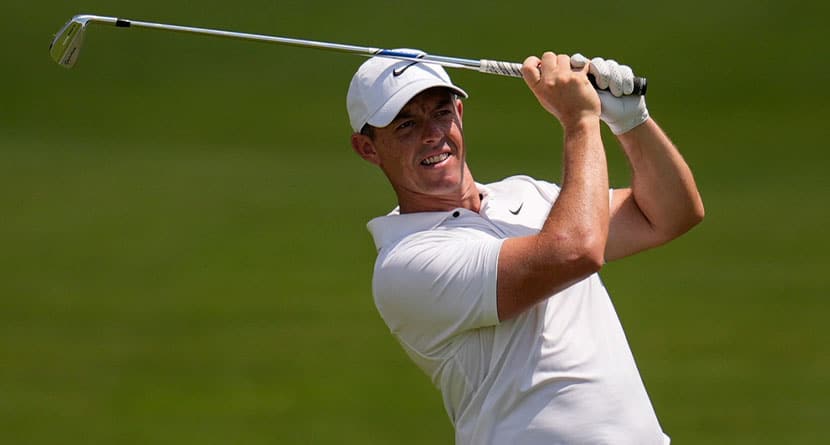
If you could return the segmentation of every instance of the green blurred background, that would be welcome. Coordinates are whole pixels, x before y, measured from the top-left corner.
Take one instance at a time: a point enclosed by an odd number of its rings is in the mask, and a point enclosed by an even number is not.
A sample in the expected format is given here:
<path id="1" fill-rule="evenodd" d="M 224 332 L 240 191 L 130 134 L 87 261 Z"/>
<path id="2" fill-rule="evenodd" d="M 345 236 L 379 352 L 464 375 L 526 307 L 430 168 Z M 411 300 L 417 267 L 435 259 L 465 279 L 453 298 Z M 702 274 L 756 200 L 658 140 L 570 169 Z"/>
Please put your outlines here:
<path id="1" fill-rule="evenodd" d="M 676 443 L 731 444 L 825 443 L 830 399 L 830 335 L 823 320 L 828 313 L 828 112 L 827 7 L 819 2 L 732 1 L 531 2 L 269 1 L 10 1 L 0 4 L 2 55 L 0 110 L 0 443 L 399 444 L 452 443 L 452 430 L 436 390 L 402 353 L 375 311 L 369 290 L 374 248 L 363 224 L 396 204 L 382 174 L 350 152 L 344 95 L 351 75 L 362 59 L 351 55 L 140 30 L 91 28 L 78 66 L 68 71 L 51 62 L 46 49 L 54 31 L 79 12 L 383 47 L 419 47 L 434 54 L 519 61 L 548 49 L 618 58 L 650 79 L 649 107 L 692 164 L 707 206 L 707 221 L 673 244 L 605 267 L 604 273 L 661 422 Z M 561 132 L 518 80 L 454 70 L 453 78 L 471 94 L 464 111 L 471 169 L 482 183 L 519 173 L 559 181 Z M 626 185 L 627 167 L 612 137 L 607 134 L 613 185 Z"/>

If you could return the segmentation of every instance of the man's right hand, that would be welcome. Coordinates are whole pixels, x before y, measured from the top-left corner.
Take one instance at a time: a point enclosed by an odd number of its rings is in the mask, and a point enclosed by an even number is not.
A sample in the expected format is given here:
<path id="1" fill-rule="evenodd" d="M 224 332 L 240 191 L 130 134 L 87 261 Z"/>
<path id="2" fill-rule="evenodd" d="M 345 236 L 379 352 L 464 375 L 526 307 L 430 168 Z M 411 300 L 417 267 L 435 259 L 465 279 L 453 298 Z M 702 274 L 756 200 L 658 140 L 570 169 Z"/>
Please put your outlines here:
<path id="1" fill-rule="evenodd" d="M 598 95 L 587 78 L 588 66 L 577 69 L 572 68 L 569 56 L 545 51 L 541 59 L 534 56 L 528 57 L 524 62 L 522 68 L 523 77 L 528 86 L 544 108 L 558 119 L 564 128 L 567 129 L 582 123 L 587 119 L 599 119 L 601 111 L 601 103 Z"/>

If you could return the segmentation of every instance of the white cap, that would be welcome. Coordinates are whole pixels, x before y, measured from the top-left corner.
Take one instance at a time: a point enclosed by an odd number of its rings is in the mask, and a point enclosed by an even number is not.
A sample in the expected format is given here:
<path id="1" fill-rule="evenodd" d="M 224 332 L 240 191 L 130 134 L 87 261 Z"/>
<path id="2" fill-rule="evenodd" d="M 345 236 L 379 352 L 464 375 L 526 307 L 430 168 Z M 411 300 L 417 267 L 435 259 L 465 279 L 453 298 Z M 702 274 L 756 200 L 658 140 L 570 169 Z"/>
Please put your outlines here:
<path id="1" fill-rule="evenodd" d="M 352 78 L 347 95 L 347 107 L 351 125 L 354 132 L 359 132 L 367 123 L 375 127 L 384 127 L 390 124 L 401 110 L 413 97 L 427 89 L 435 87 L 446 87 L 463 97 L 468 97 L 467 92 L 452 84 L 449 76 L 441 66 L 433 63 L 387 58 L 380 56 L 375 56 L 363 63 Z M 424 55 L 422 51 L 410 49 L 397 49 L 392 51 L 415 55 Z"/>

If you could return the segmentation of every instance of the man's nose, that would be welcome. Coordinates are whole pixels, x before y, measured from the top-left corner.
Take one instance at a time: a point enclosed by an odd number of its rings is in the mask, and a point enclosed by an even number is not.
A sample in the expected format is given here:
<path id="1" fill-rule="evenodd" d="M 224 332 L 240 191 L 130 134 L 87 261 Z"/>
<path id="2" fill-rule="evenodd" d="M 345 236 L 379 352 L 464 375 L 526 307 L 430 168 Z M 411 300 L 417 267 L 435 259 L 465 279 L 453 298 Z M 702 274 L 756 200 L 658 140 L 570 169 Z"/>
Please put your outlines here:
<path id="1" fill-rule="evenodd" d="M 428 121 L 424 126 L 422 135 L 423 143 L 428 145 L 432 145 L 436 143 L 442 139 L 444 135 L 444 130 L 439 122 L 432 121 Z"/>

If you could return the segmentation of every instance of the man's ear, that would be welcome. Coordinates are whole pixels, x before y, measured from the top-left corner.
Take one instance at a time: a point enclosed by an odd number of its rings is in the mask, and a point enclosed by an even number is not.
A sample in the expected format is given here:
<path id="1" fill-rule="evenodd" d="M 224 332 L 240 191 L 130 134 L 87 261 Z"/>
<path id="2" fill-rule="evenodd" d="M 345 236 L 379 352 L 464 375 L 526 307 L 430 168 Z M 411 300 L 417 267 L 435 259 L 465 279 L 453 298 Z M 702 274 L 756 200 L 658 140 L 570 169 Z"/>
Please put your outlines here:
<path id="1" fill-rule="evenodd" d="M 460 99 L 456 99 L 456 109 L 459 121 L 459 127 L 463 129 L 463 101 Z"/>
<path id="2" fill-rule="evenodd" d="M 353 133 L 350 141 L 353 149 L 360 157 L 369 162 L 376 165 L 380 165 L 380 161 L 374 142 L 369 136 L 358 133 Z"/>

